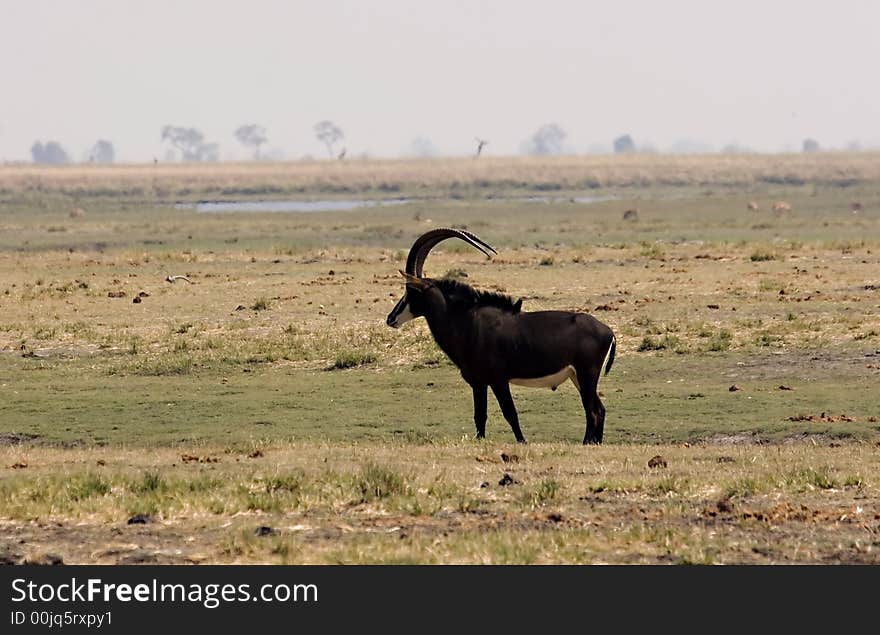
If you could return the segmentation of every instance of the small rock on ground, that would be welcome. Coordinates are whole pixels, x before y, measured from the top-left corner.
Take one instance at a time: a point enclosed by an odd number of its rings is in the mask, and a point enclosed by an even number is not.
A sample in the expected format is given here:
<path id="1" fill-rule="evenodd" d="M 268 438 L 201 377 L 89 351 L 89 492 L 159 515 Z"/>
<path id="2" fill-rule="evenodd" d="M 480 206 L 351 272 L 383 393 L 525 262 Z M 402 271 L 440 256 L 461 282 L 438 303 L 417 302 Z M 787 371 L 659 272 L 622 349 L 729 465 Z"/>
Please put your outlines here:
<path id="1" fill-rule="evenodd" d="M 667 462 L 664 457 L 660 455 L 656 455 L 650 459 L 647 464 L 649 468 L 653 468 L 652 469 L 661 467 L 666 468 L 667 466 Z"/>

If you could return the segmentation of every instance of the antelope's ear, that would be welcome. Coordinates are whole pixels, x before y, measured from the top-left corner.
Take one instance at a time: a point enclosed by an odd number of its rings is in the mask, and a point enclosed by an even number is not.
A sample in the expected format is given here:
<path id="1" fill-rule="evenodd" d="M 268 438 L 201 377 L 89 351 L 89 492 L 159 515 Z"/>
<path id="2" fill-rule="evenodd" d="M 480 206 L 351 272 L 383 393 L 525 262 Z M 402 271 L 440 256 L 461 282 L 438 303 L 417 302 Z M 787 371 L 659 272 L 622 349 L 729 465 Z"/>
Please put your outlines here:
<path id="1" fill-rule="evenodd" d="M 406 285 L 410 285 L 418 289 L 423 289 L 427 287 L 427 283 L 422 279 L 407 273 L 399 269 L 399 273 L 404 277 Z"/>
<path id="2" fill-rule="evenodd" d="M 520 299 L 518 299 L 514 305 L 513 310 L 514 314 L 520 312 L 522 305 L 523 301 L 521 297 Z"/>

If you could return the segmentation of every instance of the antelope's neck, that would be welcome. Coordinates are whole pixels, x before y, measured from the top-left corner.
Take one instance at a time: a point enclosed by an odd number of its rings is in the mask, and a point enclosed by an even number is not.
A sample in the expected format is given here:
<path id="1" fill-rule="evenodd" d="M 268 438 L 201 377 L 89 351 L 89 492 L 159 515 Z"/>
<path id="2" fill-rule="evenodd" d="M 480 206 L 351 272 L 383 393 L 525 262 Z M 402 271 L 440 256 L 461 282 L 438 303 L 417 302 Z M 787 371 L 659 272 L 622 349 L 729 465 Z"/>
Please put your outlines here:
<path id="1" fill-rule="evenodd" d="M 432 308 L 425 316 L 430 330 L 435 341 L 441 349 L 456 365 L 460 365 L 461 357 L 461 351 L 468 337 L 466 326 L 458 323 L 461 320 L 455 320 L 444 310 Z"/>

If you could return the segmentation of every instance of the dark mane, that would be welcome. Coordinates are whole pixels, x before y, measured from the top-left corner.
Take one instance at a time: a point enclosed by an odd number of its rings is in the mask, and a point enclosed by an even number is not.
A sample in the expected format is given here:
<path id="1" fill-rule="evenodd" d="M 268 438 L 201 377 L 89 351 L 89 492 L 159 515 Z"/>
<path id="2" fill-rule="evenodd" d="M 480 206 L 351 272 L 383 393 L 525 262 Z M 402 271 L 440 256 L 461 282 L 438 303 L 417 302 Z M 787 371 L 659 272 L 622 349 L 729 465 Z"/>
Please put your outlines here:
<path id="1" fill-rule="evenodd" d="M 448 278 L 433 281 L 454 307 L 464 309 L 480 306 L 488 306 L 497 308 L 510 313 L 520 313 L 521 300 L 515 300 L 508 295 L 492 292 L 476 290 L 468 285 Z"/>

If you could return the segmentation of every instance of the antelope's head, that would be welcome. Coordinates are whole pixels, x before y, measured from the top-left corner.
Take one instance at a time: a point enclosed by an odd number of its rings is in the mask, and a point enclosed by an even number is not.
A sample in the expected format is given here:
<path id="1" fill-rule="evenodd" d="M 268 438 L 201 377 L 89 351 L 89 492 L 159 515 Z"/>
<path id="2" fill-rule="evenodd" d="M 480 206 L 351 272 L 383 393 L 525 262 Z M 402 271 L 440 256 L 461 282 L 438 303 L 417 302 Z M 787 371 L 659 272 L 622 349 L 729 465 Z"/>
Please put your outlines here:
<path id="1" fill-rule="evenodd" d="M 470 232 L 463 230 L 444 228 L 439 228 L 427 232 L 418 238 L 413 244 L 407 257 L 406 270 L 399 273 L 405 278 L 406 288 L 405 295 L 399 300 L 386 319 L 386 324 L 391 327 L 398 328 L 410 320 L 424 315 L 420 300 L 422 294 L 431 284 L 430 280 L 423 277 L 423 266 L 426 258 L 431 249 L 444 240 L 451 238 L 459 238 L 484 253 L 487 257 L 492 258 L 490 252 L 497 253 L 495 249 Z"/>

